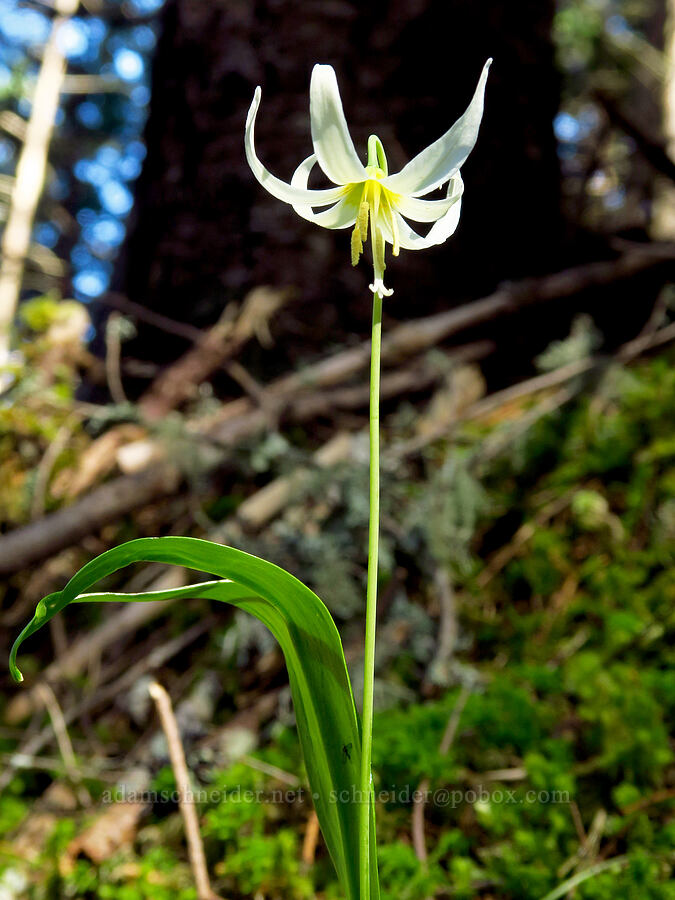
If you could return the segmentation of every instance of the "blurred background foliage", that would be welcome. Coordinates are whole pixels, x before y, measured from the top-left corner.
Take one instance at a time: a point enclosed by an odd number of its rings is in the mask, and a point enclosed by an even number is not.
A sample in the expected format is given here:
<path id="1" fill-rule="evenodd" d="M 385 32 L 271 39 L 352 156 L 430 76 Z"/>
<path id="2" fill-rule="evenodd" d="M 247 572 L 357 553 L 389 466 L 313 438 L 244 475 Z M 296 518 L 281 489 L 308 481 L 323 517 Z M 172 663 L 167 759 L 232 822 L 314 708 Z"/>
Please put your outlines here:
<path id="1" fill-rule="evenodd" d="M 675 251 L 675 7 L 672 0 L 392 0 L 364 5 L 351 2 L 92 0 L 73 5 L 0 0 L 0 214 L 6 225 L 19 207 L 18 163 L 36 110 L 35 87 L 55 20 L 62 79 L 42 187 L 15 287 L 18 300 L 0 374 L 0 547 L 2 647 L 6 648 L 40 596 L 59 587 L 91 556 L 131 536 L 177 533 L 208 536 L 277 561 L 314 587 L 337 619 L 359 703 L 367 512 L 367 393 L 358 353 L 369 327 L 368 267 L 350 268 L 345 234 L 315 229 L 261 191 L 244 163 L 242 126 L 255 84 L 263 85 L 258 152 L 273 171 L 287 178 L 309 147 L 308 83 L 315 61 L 334 64 L 357 147 L 375 130 L 384 141 L 393 170 L 442 131 L 464 108 L 485 57 L 494 56 L 481 139 L 465 168 L 466 198 L 459 234 L 444 247 L 391 260 L 384 332 L 397 338 L 385 359 L 382 560 L 374 761 L 384 898 L 517 900 L 675 899 L 674 599 L 675 493 L 673 267 Z M 79 606 L 26 648 L 27 687 L 18 692 L 3 676 L 0 711 L 0 900 L 197 898 L 166 749 L 146 688 L 154 676 L 170 690 L 195 785 L 219 794 L 199 801 L 200 826 L 213 888 L 229 898 L 339 897 L 307 796 L 283 662 L 268 632 L 244 616 L 195 603 L 139 613 Z M 109 586 L 141 588 L 188 576 L 151 565 Z M 136 803 L 110 799 L 116 789 L 152 792 Z M 0 284 L 14 262 L 3 243 Z"/>

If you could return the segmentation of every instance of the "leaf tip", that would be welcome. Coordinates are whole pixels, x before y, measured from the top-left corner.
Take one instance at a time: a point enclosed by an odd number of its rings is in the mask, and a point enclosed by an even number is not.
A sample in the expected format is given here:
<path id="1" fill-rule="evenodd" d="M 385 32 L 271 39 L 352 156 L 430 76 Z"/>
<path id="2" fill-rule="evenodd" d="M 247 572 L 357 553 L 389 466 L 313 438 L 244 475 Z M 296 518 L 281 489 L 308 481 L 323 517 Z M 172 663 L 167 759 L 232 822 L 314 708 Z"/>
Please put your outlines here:
<path id="1" fill-rule="evenodd" d="M 12 679 L 18 684 L 24 682 L 24 677 L 16 663 L 17 652 L 20 641 L 19 638 L 14 644 L 11 650 L 9 660 L 9 668 Z"/>

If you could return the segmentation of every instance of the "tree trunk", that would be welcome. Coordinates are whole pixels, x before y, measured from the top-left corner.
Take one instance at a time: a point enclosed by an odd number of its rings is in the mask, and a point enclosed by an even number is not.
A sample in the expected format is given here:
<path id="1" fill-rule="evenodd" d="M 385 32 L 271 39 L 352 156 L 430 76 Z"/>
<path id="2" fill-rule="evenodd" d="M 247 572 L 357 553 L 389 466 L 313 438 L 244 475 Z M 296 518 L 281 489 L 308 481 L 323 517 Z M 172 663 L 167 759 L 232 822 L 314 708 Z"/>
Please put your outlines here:
<path id="1" fill-rule="evenodd" d="M 666 14 L 663 55 L 664 69 L 662 132 L 665 140 L 665 148 L 670 158 L 675 161 L 675 0 L 665 0 Z M 655 239 L 668 240 L 675 240 L 675 185 L 664 177 L 657 179 L 655 187 L 656 193 L 652 232 Z"/>

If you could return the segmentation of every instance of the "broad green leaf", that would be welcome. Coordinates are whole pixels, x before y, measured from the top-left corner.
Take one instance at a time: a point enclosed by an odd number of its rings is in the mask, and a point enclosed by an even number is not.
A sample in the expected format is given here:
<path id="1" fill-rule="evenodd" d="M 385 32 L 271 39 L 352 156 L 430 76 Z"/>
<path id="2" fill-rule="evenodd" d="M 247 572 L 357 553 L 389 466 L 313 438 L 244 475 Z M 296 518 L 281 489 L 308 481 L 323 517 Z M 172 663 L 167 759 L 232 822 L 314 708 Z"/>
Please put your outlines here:
<path id="1" fill-rule="evenodd" d="M 358 837 L 360 768 L 360 739 L 359 724 L 339 633 L 327 608 L 309 588 L 283 569 L 241 551 L 197 538 L 171 537 L 137 539 L 110 550 L 85 565 L 61 591 L 49 595 L 39 602 L 33 618 L 17 638 L 10 655 L 10 669 L 16 681 L 23 680 L 15 661 L 20 644 L 71 602 L 140 601 L 180 598 L 206 598 L 230 603 L 256 616 L 276 636 L 286 660 L 300 738 L 313 799 L 322 832 L 348 900 L 359 900 Z M 137 594 L 87 593 L 97 582 L 124 567 L 140 561 L 173 564 L 224 578 L 170 590 Z M 371 900 L 379 898 L 373 814 L 371 818 Z"/>

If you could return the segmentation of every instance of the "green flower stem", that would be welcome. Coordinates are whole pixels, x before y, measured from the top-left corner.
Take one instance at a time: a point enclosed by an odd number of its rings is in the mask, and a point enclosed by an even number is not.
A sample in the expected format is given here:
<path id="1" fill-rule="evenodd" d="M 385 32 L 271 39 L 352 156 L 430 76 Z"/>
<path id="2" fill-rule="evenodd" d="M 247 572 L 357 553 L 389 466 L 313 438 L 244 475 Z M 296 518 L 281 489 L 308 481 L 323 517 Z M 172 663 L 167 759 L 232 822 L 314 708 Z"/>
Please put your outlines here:
<path id="1" fill-rule="evenodd" d="M 370 896 L 370 819 L 372 800 L 371 767 L 376 619 L 377 586 L 378 572 L 380 484 L 379 459 L 380 428 L 379 423 L 381 337 L 382 309 L 383 303 L 381 294 L 375 292 L 373 308 L 370 383 L 370 415 L 369 419 L 370 455 L 369 496 L 370 500 L 365 642 L 362 726 L 362 743 L 360 801 L 360 900 L 367 900 Z"/>

